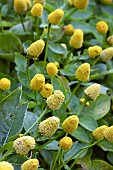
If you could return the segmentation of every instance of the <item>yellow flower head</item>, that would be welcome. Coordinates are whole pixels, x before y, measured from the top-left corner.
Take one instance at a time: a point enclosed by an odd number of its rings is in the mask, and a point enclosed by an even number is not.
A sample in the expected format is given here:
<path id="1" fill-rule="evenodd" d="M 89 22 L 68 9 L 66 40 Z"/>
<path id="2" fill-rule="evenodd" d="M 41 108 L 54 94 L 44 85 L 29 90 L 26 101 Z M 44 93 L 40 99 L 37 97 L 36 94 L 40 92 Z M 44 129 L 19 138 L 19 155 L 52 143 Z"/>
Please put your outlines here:
<path id="1" fill-rule="evenodd" d="M 23 155 L 27 154 L 30 150 L 31 148 L 32 150 L 35 146 L 35 139 L 33 137 L 29 136 L 24 136 L 17 138 L 13 143 L 13 147 L 15 150 L 17 154 Z"/>
<path id="2" fill-rule="evenodd" d="M 104 132 L 105 139 L 109 141 L 109 142 L 113 142 L 113 126 L 111 126 L 107 128 L 106 129 Z"/>
<path id="3" fill-rule="evenodd" d="M 15 12 L 20 13 L 18 14 L 24 13 L 27 9 L 27 5 L 25 0 L 14 0 L 14 8 Z"/>
<path id="4" fill-rule="evenodd" d="M 68 0 L 69 3 L 72 7 L 74 4 L 74 0 Z"/>
<path id="5" fill-rule="evenodd" d="M 100 55 L 101 60 L 105 62 L 106 62 L 112 58 L 113 56 L 113 47 L 108 47 L 108 48 L 102 51 Z"/>
<path id="6" fill-rule="evenodd" d="M 56 76 L 58 72 L 58 69 L 54 63 L 48 63 L 46 67 L 47 72 L 49 76 Z"/>
<path id="7" fill-rule="evenodd" d="M 66 136 L 67 137 L 63 137 L 60 141 L 59 144 L 62 149 L 65 150 L 69 150 L 72 146 L 73 142 L 71 138 Z"/>
<path id="8" fill-rule="evenodd" d="M 104 21 L 100 21 L 98 22 L 97 22 L 96 26 L 96 30 L 101 34 L 106 34 L 108 30 L 108 24 Z"/>
<path id="9" fill-rule="evenodd" d="M 45 0 L 34 0 L 33 2 L 34 4 L 39 3 L 43 5 L 44 7 L 45 3 Z"/>
<path id="10" fill-rule="evenodd" d="M 31 15 L 35 17 L 36 16 L 41 16 L 43 11 L 43 5 L 39 3 L 37 3 L 32 7 L 31 11 Z"/>
<path id="11" fill-rule="evenodd" d="M 36 74 L 32 79 L 30 83 L 31 90 L 32 88 L 33 90 L 38 92 L 39 91 L 42 89 L 45 84 L 45 78 L 43 74 Z"/>
<path id="12" fill-rule="evenodd" d="M 70 39 L 69 43 L 70 45 L 71 46 L 76 49 L 78 49 L 82 47 L 83 41 L 83 31 L 80 29 L 75 29 L 73 34 Z"/>
<path id="13" fill-rule="evenodd" d="M 112 35 L 107 38 L 107 42 L 111 45 L 113 45 L 113 35 Z"/>
<path id="14" fill-rule="evenodd" d="M 99 46 L 92 46 L 94 47 L 89 47 L 88 49 L 88 53 L 90 57 L 90 58 L 94 58 L 100 55 L 102 51 L 102 48 Z"/>
<path id="15" fill-rule="evenodd" d="M 72 24 L 68 24 L 65 28 L 64 31 L 66 35 L 72 35 L 74 31 L 74 26 Z"/>
<path id="16" fill-rule="evenodd" d="M 4 161 L 3 161 L 1 162 L 0 163 L 0 170 L 14 170 L 13 166 L 8 162 Z"/>
<path id="17" fill-rule="evenodd" d="M 86 106 L 89 107 L 90 105 L 90 103 L 88 102 L 86 102 Z"/>
<path id="18" fill-rule="evenodd" d="M 40 93 L 43 97 L 47 98 L 52 95 L 53 89 L 53 85 L 48 83 L 44 85 L 40 92 Z"/>
<path id="19" fill-rule="evenodd" d="M 74 6 L 78 9 L 85 9 L 87 6 L 89 2 L 89 0 L 74 0 Z"/>
<path id="20" fill-rule="evenodd" d="M 63 93 L 59 90 L 55 90 L 53 95 L 52 95 L 48 97 L 46 102 L 49 108 L 53 110 L 58 110 L 62 104 L 64 100 L 65 97 Z"/>
<path id="21" fill-rule="evenodd" d="M 64 123 L 63 121 L 62 126 L 64 130 L 66 133 L 70 133 L 74 132 L 77 128 L 78 127 L 79 119 L 76 115 L 71 115 L 73 116 L 70 116 L 64 120 Z"/>
<path id="22" fill-rule="evenodd" d="M 53 25 L 57 25 L 60 21 L 64 14 L 64 11 L 61 9 L 56 9 L 55 11 L 51 12 L 48 16 L 48 22 Z"/>
<path id="23" fill-rule="evenodd" d="M 105 125 L 103 125 L 99 127 L 94 130 L 92 134 L 94 136 L 95 140 L 100 140 L 104 139 L 104 131 L 109 127 Z"/>
<path id="24" fill-rule="evenodd" d="M 38 57 L 42 52 L 44 48 L 45 44 L 45 42 L 44 41 L 40 39 L 41 40 L 38 40 L 33 43 L 28 47 L 26 51 L 27 52 L 27 56 L 28 55 L 33 59 L 37 59 Z"/>
<path id="25" fill-rule="evenodd" d="M 106 4 L 107 5 L 112 4 L 112 0 L 100 0 L 102 4 Z"/>
<path id="26" fill-rule="evenodd" d="M 11 84 L 10 80 L 6 78 L 2 78 L 1 80 L 0 78 L 0 89 L 4 91 L 10 89 Z"/>
<path id="27" fill-rule="evenodd" d="M 30 159 L 26 161 L 21 165 L 21 170 L 37 170 L 39 165 L 39 161 L 36 159 Z"/>
<path id="28" fill-rule="evenodd" d="M 85 63 L 81 65 L 80 65 L 77 70 L 76 73 L 76 77 L 79 81 L 83 81 L 84 82 L 89 80 L 90 72 L 90 64 L 86 63 Z"/>
<path id="29" fill-rule="evenodd" d="M 100 93 L 100 84 L 95 83 L 90 86 L 84 91 L 85 93 L 90 99 L 95 100 L 96 100 Z"/>
<path id="30" fill-rule="evenodd" d="M 56 131 L 57 130 L 60 123 L 60 119 L 58 117 L 54 116 L 50 117 L 43 121 L 39 124 L 39 129 L 40 133 L 47 137 L 51 137 Z"/>
<path id="31" fill-rule="evenodd" d="M 26 1 L 27 9 L 28 11 L 31 7 L 31 0 L 24 0 Z"/>

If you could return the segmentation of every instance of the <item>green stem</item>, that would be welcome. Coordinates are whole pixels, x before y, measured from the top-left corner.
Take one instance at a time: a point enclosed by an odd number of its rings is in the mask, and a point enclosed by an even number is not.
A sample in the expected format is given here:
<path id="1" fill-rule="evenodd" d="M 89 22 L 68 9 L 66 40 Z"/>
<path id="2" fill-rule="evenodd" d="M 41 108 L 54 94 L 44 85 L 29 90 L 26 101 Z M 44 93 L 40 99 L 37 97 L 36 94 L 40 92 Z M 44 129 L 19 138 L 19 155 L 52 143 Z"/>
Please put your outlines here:
<path id="1" fill-rule="evenodd" d="M 62 167 L 70 161 L 71 161 L 73 157 L 79 153 L 79 152 L 83 150 L 91 147 L 97 144 L 102 141 L 103 141 L 103 139 L 98 141 L 97 141 L 92 144 L 89 145 L 80 149 L 73 155 L 65 162 L 60 166 L 59 170 L 61 170 Z"/>
<path id="2" fill-rule="evenodd" d="M 43 67 L 45 68 L 47 56 L 48 54 L 48 48 L 49 36 L 51 25 L 49 22 L 48 26 L 48 30 L 46 43 L 45 52 L 44 62 L 44 66 Z"/>
<path id="3" fill-rule="evenodd" d="M 8 151 L 0 158 L 0 162 L 5 160 L 6 157 L 10 155 L 14 152 L 14 149 L 12 149 Z"/>
<path id="4" fill-rule="evenodd" d="M 39 39 L 39 18 L 36 16 L 35 18 L 36 30 L 37 35 L 36 36 L 36 40 Z"/>
<path id="5" fill-rule="evenodd" d="M 0 12 L 0 23 L 1 33 L 3 33 L 3 29 L 2 20 L 2 14 Z"/>
<path id="6" fill-rule="evenodd" d="M 74 59 L 75 60 L 70 61 L 69 65 L 70 64 L 73 64 L 81 58 L 83 56 L 79 56 Z"/>
<path id="7" fill-rule="evenodd" d="M 77 116 L 79 116 L 83 109 L 87 101 L 86 97 L 84 101 L 79 109 L 79 110 L 76 115 Z"/>
<path id="8" fill-rule="evenodd" d="M 61 152 L 61 148 L 59 147 L 58 151 L 56 156 L 52 167 L 51 170 L 55 170 L 55 168 L 58 158 L 59 157 Z"/>
<path id="9" fill-rule="evenodd" d="M 34 126 L 39 124 L 44 115 L 47 113 L 48 109 L 47 106 L 44 111 L 43 111 L 39 117 L 34 123 L 23 135 L 27 135 L 33 128 Z"/>
<path id="10" fill-rule="evenodd" d="M 20 14 L 20 20 L 24 31 L 26 32 L 26 31 L 23 21 L 23 14 Z"/>
<path id="11" fill-rule="evenodd" d="M 75 6 L 68 14 L 64 16 L 60 23 L 64 23 L 65 20 L 67 20 L 67 18 L 73 14 L 76 10 Z"/>
<path id="12" fill-rule="evenodd" d="M 65 97 L 66 97 L 66 93 L 64 85 L 61 78 L 57 75 L 56 76 L 60 82 L 64 90 L 64 91 L 65 95 L 64 93 Z"/>
<path id="13" fill-rule="evenodd" d="M 91 64 L 93 67 L 100 59 L 100 57 L 98 57 L 94 60 L 93 61 Z"/>
<path id="14" fill-rule="evenodd" d="M 27 73 L 29 84 L 31 79 L 30 77 L 29 68 L 30 59 L 30 56 L 28 56 L 27 61 Z"/>
<path id="15" fill-rule="evenodd" d="M 66 103 L 65 106 L 65 110 L 68 106 L 68 105 L 70 102 L 73 96 L 80 86 L 81 82 L 79 82 L 73 91 L 69 99 Z"/>
<path id="16" fill-rule="evenodd" d="M 72 49 L 68 52 L 66 59 L 65 64 L 66 65 L 69 59 L 72 52 L 73 52 L 74 48 L 70 48 Z"/>
<path id="17" fill-rule="evenodd" d="M 90 81 L 98 78 L 102 76 L 109 75 L 109 74 L 113 74 L 113 72 L 105 72 L 107 73 L 103 73 L 90 76 Z"/>

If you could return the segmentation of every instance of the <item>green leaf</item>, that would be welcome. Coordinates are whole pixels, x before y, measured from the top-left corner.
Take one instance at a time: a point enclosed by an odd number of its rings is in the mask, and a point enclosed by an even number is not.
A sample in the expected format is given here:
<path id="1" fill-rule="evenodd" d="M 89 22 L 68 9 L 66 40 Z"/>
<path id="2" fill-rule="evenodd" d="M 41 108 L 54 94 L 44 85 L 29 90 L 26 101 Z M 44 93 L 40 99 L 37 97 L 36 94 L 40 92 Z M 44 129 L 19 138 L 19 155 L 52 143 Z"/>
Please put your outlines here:
<path id="1" fill-rule="evenodd" d="M 95 120 L 97 120 L 105 116 L 109 111 L 110 110 L 111 98 L 110 96 L 104 94 L 100 94 L 96 101 L 92 101 L 90 105 L 90 106 L 85 109 L 85 114 L 89 113 Z"/>
<path id="2" fill-rule="evenodd" d="M 96 120 L 92 117 L 93 116 L 88 113 L 88 112 L 86 113 L 81 115 L 80 118 L 80 122 L 79 122 L 81 126 L 90 131 L 92 131 L 98 127 Z"/>
<path id="3" fill-rule="evenodd" d="M 94 160 L 91 162 L 91 166 L 89 170 L 113 170 L 113 166 L 112 166 L 106 162 L 102 160 Z"/>
<path id="4" fill-rule="evenodd" d="M 0 35 L 0 57 L 3 58 L 7 59 L 11 61 L 14 61 L 15 52 L 23 53 L 22 52 L 23 50 L 21 41 L 20 40 L 17 36 L 11 33 L 3 33 L 1 34 Z"/>
<path id="5" fill-rule="evenodd" d="M 107 158 L 113 165 L 113 152 L 108 152 L 107 157 Z"/>
<path id="6" fill-rule="evenodd" d="M 45 146 L 43 149 L 48 150 L 58 150 L 59 146 L 58 148 L 58 144 L 59 142 L 55 140 Z"/>
<path id="7" fill-rule="evenodd" d="M 70 76 L 75 76 L 76 71 L 78 67 L 77 65 L 69 64 L 67 65 L 65 65 L 64 69 L 60 69 L 60 73 L 63 75 Z"/>
<path id="8" fill-rule="evenodd" d="M 87 10 L 78 10 L 72 14 L 69 18 L 69 19 L 74 21 L 81 20 L 85 20 L 90 18 L 91 16 L 92 18 L 93 13 Z"/>
<path id="9" fill-rule="evenodd" d="M 102 142 L 98 143 L 98 145 L 101 149 L 105 151 L 109 151 L 113 152 L 113 143 L 107 141 L 107 140 L 103 140 L 105 141 L 100 141 Z"/>
<path id="10" fill-rule="evenodd" d="M 49 49 L 55 53 L 60 54 L 66 55 L 67 51 L 65 50 L 67 49 L 62 46 L 60 45 L 62 44 L 50 44 L 49 47 Z"/>
<path id="11" fill-rule="evenodd" d="M 20 100 L 21 94 L 21 87 L 20 87 L 15 90 L 9 95 L 1 101 L 0 106 L 0 145 L 2 145 L 6 137 L 9 130 L 10 126 L 12 122 L 13 114 L 16 108 L 17 107 Z"/>

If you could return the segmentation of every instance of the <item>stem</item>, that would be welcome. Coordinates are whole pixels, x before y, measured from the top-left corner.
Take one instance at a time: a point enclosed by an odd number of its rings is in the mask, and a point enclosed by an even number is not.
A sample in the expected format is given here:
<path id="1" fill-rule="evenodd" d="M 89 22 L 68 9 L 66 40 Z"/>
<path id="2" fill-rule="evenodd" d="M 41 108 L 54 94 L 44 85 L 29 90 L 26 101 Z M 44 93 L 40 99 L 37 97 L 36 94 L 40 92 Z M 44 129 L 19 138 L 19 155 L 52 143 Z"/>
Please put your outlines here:
<path id="1" fill-rule="evenodd" d="M 0 12 L 0 21 L 1 33 L 3 33 L 3 29 L 2 20 L 2 14 Z"/>
<path id="2" fill-rule="evenodd" d="M 61 148 L 59 147 L 57 154 L 52 167 L 51 170 L 55 170 L 55 168 L 58 158 L 59 157 L 61 152 Z"/>
<path id="3" fill-rule="evenodd" d="M 44 64 L 44 68 L 46 64 L 46 61 L 48 53 L 48 46 L 49 36 L 51 25 L 49 22 L 48 26 L 48 30 L 46 43 L 45 51 Z"/>
<path id="4" fill-rule="evenodd" d="M 75 48 L 71 48 L 71 49 L 68 53 L 66 58 L 65 65 L 68 61 L 70 56 L 74 49 Z"/>
<path id="5" fill-rule="evenodd" d="M 13 153 L 14 149 L 12 149 L 8 151 L 0 158 L 0 162 L 4 160 L 5 160 L 5 158 Z"/>
<path id="6" fill-rule="evenodd" d="M 39 37 L 39 18 L 36 16 L 35 18 L 36 30 L 37 35 L 36 36 L 36 41 Z"/>
<path id="7" fill-rule="evenodd" d="M 69 65 L 70 64 L 73 64 L 81 58 L 83 56 L 79 56 L 74 59 L 75 60 L 70 61 Z"/>
<path id="8" fill-rule="evenodd" d="M 98 78 L 102 76 L 109 75 L 109 74 L 113 74 L 112 72 L 105 72 L 107 73 L 103 73 L 90 76 L 90 81 Z"/>
<path id="9" fill-rule="evenodd" d="M 64 90 L 65 94 L 64 94 L 66 98 L 66 93 L 64 85 L 61 78 L 57 75 L 56 76 L 60 82 Z"/>
<path id="10" fill-rule="evenodd" d="M 26 31 L 23 21 L 23 14 L 20 14 L 20 20 L 24 31 L 26 32 Z"/>
<path id="11" fill-rule="evenodd" d="M 81 82 L 79 82 L 73 91 L 69 99 L 66 103 L 65 106 L 65 110 L 68 106 L 68 105 L 70 102 L 73 96 L 80 86 Z"/>
<path id="12" fill-rule="evenodd" d="M 101 59 L 98 57 L 94 60 L 93 61 L 91 64 L 93 66 Z"/>
<path id="13" fill-rule="evenodd" d="M 76 10 L 75 6 L 71 11 L 69 11 L 71 12 L 64 16 L 64 17 L 60 23 L 64 23 L 65 20 L 67 20 L 67 18 L 73 14 Z"/>
<path id="14" fill-rule="evenodd" d="M 38 125 L 41 120 L 45 114 L 46 114 L 48 110 L 47 107 L 46 107 L 44 111 L 43 111 L 39 117 L 34 123 L 24 134 L 24 136 L 28 134 L 33 128 L 36 124 Z"/>
<path id="15" fill-rule="evenodd" d="M 28 56 L 27 61 L 27 73 L 29 84 L 31 79 L 30 77 L 29 68 L 30 59 L 30 56 Z"/>
<path id="16" fill-rule="evenodd" d="M 79 109 L 79 110 L 76 115 L 77 116 L 79 116 L 83 109 L 87 101 L 86 97 L 84 101 Z"/>
<path id="17" fill-rule="evenodd" d="M 65 162 L 64 161 L 63 166 L 62 164 L 59 168 L 59 170 L 61 170 L 62 167 L 70 161 L 71 161 L 73 157 L 81 151 L 85 149 L 89 148 L 97 144 L 102 141 L 103 141 L 103 139 L 98 141 L 97 141 L 92 144 L 89 145 L 80 149 L 71 157 Z"/>

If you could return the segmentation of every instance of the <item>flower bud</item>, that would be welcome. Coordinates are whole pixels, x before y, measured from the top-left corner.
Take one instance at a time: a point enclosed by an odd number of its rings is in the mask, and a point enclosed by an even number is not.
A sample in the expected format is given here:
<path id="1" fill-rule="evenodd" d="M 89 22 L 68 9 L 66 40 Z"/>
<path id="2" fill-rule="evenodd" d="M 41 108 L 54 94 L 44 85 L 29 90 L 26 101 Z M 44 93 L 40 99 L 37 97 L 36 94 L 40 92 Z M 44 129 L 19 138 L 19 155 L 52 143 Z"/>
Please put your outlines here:
<path id="1" fill-rule="evenodd" d="M 100 84 L 95 83 L 90 86 L 84 91 L 85 93 L 90 99 L 95 100 L 96 100 L 100 93 Z"/>
<path id="2" fill-rule="evenodd" d="M 41 90 L 40 93 L 43 97 L 47 98 L 52 95 L 53 89 L 53 85 L 48 83 L 44 85 Z"/>
<path id="3" fill-rule="evenodd" d="M 0 78 L 0 89 L 4 91 L 7 90 L 9 90 L 11 85 L 11 84 L 10 80 L 6 78 L 2 78 L 1 80 Z"/>
<path id="4" fill-rule="evenodd" d="M 60 119 L 58 117 L 54 116 L 50 117 L 43 121 L 39 124 L 39 132 L 45 136 L 47 137 L 51 137 L 56 131 L 57 130 L 60 123 Z"/>
<path id="5" fill-rule="evenodd" d="M 53 110 L 58 110 L 62 104 L 64 100 L 65 97 L 63 93 L 59 90 L 55 90 L 53 95 L 52 95 L 48 97 L 46 102 L 49 108 Z"/>
<path id="6" fill-rule="evenodd" d="M 77 128 L 78 127 L 79 119 L 76 115 L 71 115 L 73 116 L 70 116 L 64 120 L 64 123 L 63 121 L 62 126 L 64 130 L 66 133 L 70 133 L 74 132 Z"/>
<path id="7" fill-rule="evenodd" d="M 58 69 L 60 67 L 58 62 L 57 61 L 55 62 L 54 63 Z"/>
<path id="8" fill-rule="evenodd" d="M 4 161 L 3 161 L 1 162 L 0 163 L 0 170 L 14 170 L 13 166 L 8 162 Z"/>
<path id="9" fill-rule="evenodd" d="M 90 57 L 90 58 L 94 58 L 100 55 L 102 51 L 102 48 L 99 46 L 92 46 L 94 47 L 89 47 L 88 49 L 88 53 Z"/>
<path id="10" fill-rule="evenodd" d="M 34 0 L 33 2 L 34 4 L 39 3 L 43 5 L 44 7 L 45 3 L 45 0 Z"/>
<path id="11" fill-rule="evenodd" d="M 81 65 L 80 65 L 76 71 L 76 76 L 75 74 L 76 78 L 80 81 L 83 81 L 84 82 L 89 80 L 90 72 L 90 64 L 86 63 L 85 63 Z"/>
<path id="12" fill-rule="evenodd" d="M 92 134 L 94 136 L 95 140 L 100 140 L 104 139 L 104 131 L 109 127 L 105 125 L 103 125 L 99 127 L 94 130 Z"/>
<path id="13" fill-rule="evenodd" d="M 33 43 L 28 47 L 26 51 L 27 52 L 27 56 L 28 55 L 33 59 L 37 59 L 40 54 L 41 54 L 43 50 L 45 45 L 44 41 L 40 39 L 41 40 L 38 40 Z"/>
<path id="14" fill-rule="evenodd" d="M 59 143 L 60 147 L 64 150 L 69 150 L 72 146 L 73 142 L 71 138 L 66 136 L 62 138 Z"/>
<path id="15" fill-rule="evenodd" d="M 31 7 L 31 0 L 25 0 L 26 2 L 27 8 L 27 12 Z"/>
<path id="16" fill-rule="evenodd" d="M 107 62 L 109 60 L 113 57 L 113 47 L 110 47 L 106 49 L 101 52 L 100 57 L 103 62 Z"/>
<path id="17" fill-rule="evenodd" d="M 72 35 L 74 31 L 74 26 L 72 24 L 68 24 L 65 28 L 64 31 L 66 35 Z"/>
<path id="18" fill-rule="evenodd" d="M 48 16 L 48 22 L 53 25 L 57 25 L 60 21 L 64 14 L 64 11 L 61 9 L 56 9 L 55 11 L 51 12 Z"/>
<path id="19" fill-rule="evenodd" d="M 35 146 L 35 141 L 33 137 L 29 136 L 23 136 L 18 138 L 14 141 L 13 145 L 13 149 L 14 148 L 17 154 L 23 155 L 27 154 L 30 150 L 31 148 L 32 150 Z"/>
<path id="20" fill-rule="evenodd" d="M 43 74 L 36 74 L 32 79 L 30 83 L 30 85 L 31 89 L 32 89 L 37 92 L 41 90 L 45 84 L 45 78 Z"/>
<path id="21" fill-rule="evenodd" d="M 53 63 L 48 63 L 46 67 L 47 72 L 49 76 L 56 76 L 58 72 L 58 70 L 55 64 Z"/>
<path id="22" fill-rule="evenodd" d="M 20 13 L 18 14 L 24 13 L 27 9 L 27 5 L 25 0 L 14 0 L 14 8 L 15 12 Z"/>
<path id="23" fill-rule="evenodd" d="M 38 159 L 30 159 L 26 161 L 21 165 L 21 170 L 38 170 L 39 163 Z"/>
<path id="24" fill-rule="evenodd" d="M 105 139 L 109 141 L 109 142 L 113 142 L 113 126 L 111 126 L 107 128 L 106 129 L 104 132 Z"/>
<path id="25" fill-rule="evenodd" d="M 112 4 L 112 0 L 100 0 L 102 4 L 103 4 L 107 5 Z"/>
<path id="26" fill-rule="evenodd" d="M 32 7 L 31 11 L 31 15 L 35 17 L 37 16 L 41 16 L 43 11 L 43 7 L 42 4 L 38 3 L 37 3 Z"/>
<path id="27" fill-rule="evenodd" d="M 111 45 L 113 45 L 113 35 L 112 35 L 107 38 L 107 42 Z"/>
<path id="28" fill-rule="evenodd" d="M 69 42 L 70 46 L 71 46 L 76 49 L 78 49 L 82 47 L 83 41 L 83 31 L 80 29 L 76 29 L 75 28 L 74 33 L 71 37 Z"/>
<path id="29" fill-rule="evenodd" d="M 108 30 L 108 24 L 104 21 L 100 21 L 98 22 L 97 22 L 96 26 L 96 30 L 101 34 L 106 34 Z"/>
<path id="30" fill-rule="evenodd" d="M 74 6 L 78 9 L 85 9 L 87 6 L 89 2 L 89 0 L 74 0 Z"/>

